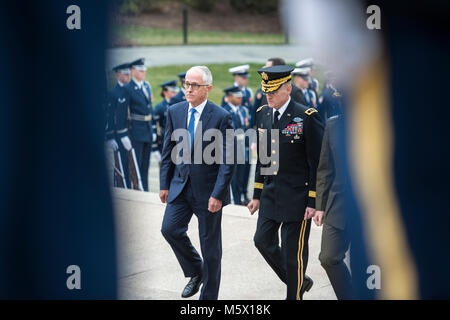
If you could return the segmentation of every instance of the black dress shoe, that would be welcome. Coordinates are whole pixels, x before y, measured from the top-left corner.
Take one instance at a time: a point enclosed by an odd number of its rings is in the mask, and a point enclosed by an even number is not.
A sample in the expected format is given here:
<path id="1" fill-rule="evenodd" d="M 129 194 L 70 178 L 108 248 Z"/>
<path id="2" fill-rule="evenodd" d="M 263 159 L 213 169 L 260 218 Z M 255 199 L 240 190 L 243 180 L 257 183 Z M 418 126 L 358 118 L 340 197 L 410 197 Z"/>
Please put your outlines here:
<path id="1" fill-rule="evenodd" d="M 300 297 L 303 297 L 303 295 L 305 291 L 308 292 L 312 287 L 314 282 L 313 281 L 309 276 L 305 275 L 304 279 L 300 292 Z"/>
<path id="2" fill-rule="evenodd" d="M 202 275 L 197 275 L 199 276 L 192 277 L 188 283 L 185 287 L 182 293 L 182 298 L 187 298 L 192 296 L 196 294 L 199 290 L 200 286 L 202 282 Z"/>

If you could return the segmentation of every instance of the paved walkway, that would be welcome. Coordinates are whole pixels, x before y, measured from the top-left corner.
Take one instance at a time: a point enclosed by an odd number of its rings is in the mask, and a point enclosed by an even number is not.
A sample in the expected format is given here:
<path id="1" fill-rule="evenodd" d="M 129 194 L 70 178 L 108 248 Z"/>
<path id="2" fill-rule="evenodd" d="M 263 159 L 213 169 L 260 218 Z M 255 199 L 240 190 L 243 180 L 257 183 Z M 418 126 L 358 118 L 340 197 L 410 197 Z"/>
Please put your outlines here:
<path id="1" fill-rule="evenodd" d="M 148 65 L 153 66 L 179 65 L 184 64 L 193 65 L 204 64 L 229 63 L 233 62 L 238 63 L 247 63 L 251 62 L 264 64 L 269 57 L 283 57 L 286 61 L 293 62 L 297 61 L 311 54 L 306 47 L 295 45 L 189 45 L 187 46 L 163 46 L 141 47 L 131 47 L 115 48 L 107 50 L 108 63 L 107 68 L 109 69 L 113 66 L 127 61 L 131 61 L 145 56 Z"/>
<path id="2" fill-rule="evenodd" d="M 170 247 L 162 236 L 160 231 L 165 205 L 161 204 L 156 193 L 141 192 L 129 190 L 115 189 L 114 193 L 119 253 L 119 298 L 124 299 L 180 299 L 181 292 L 187 282 Z M 224 208 L 222 227 L 223 240 L 222 278 L 219 299 L 241 300 L 268 299 L 281 300 L 285 298 L 285 287 L 270 268 L 254 246 L 252 238 L 256 227 L 256 216 L 251 216 L 245 207 L 231 205 Z M 313 288 L 305 295 L 304 299 L 336 299 L 327 277 L 317 258 L 320 246 L 321 229 L 313 225 L 311 229 L 310 240 L 310 252 L 307 273 L 315 282 Z M 193 245 L 199 250 L 197 218 L 192 218 L 188 233 L 192 240 Z M 198 300 L 198 294 L 190 298 Z"/>

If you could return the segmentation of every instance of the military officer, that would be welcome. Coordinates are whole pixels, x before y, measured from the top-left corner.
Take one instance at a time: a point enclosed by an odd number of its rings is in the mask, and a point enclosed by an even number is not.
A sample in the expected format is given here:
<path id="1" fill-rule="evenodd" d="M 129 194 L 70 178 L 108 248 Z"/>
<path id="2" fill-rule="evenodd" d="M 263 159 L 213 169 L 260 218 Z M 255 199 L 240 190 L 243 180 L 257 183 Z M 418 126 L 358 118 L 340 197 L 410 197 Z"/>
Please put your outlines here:
<path id="1" fill-rule="evenodd" d="M 236 151 L 238 156 L 240 155 L 245 157 L 245 144 L 244 140 L 245 120 L 246 113 L 242 106 L 243 94 L 242 90 L 237 86 L 232 86 L 224 89 L 226 99 L 223 108 L 229 112 L 232 116 L 233 126 L 235 130 L 241 129 L 240 132 L 236 132 L 236 139 L 237 149 L 242 148 L 242 152 Z M 242 205 L 242 198 L 244 191 L 242 183 L 243 179 L 242 178 L 245 172 L 245 163 L 243 163 L 245 159 L 238 159 L 231 182 L 231 187 L 234 205 Z"/>
<path id="2" fill-rule="evenodd" d="M 257 109 L 258 149 L 270 154 L 269 163 L 262 163 L 260 155 L 265 153 L 258 152 L 258 160 L 255 172 L 254 195 L 248 207 L 252 215 L 259 208 L 259 213 L 254 241 L 256 246 L 269 265 L 287 286 L 287 299 L 302 299 L 304 291 L 308 291 L 312 285 L 312 280 L 304 277 L 308 259 L 308 240 L 312 217 L 315 211 L 315 200 L 316 172 L 320 154 L 323 126 L 317 110 L 313 108 L 307 108 L 293 101 L 290 95 L 292 88 L 290 83 L 293 67 L 286 65 L 281 65 L 257 70 L 262 79 L 262 89 L 267 95 L 268 104 Z M 281 248 L 278 234 L 281 226 Z M 270 129 L 278 129 L 272 133 Z M 277 137 L 279 141 L 277 150 Z"/>
<path id="3" fill-rule="evenodd" d="M 334 116 L 338 115 L 342 113 L 342 105 L 343 101 L 341 92 L 336 89 L 336 81 L 335 75 L 331 72 L 327 72 L 325 76 L 326 76 L 327 80 L 327 84 L 324 88 L 323 92 L 319 98 L 319 103 L 317 108 L 321 116 L 322 121 L 326 122 L 326 120 Z"/>
<path id="4" fill-rule="evenodd" d="M 255 94 L 255 101 L 252 109 L 250 110 L 251 114 L 251 127 L 254 128 L 256 124 L 255 120 L 256 118 L 256 111 L 260 106 L 268 104 L 267 103 L 266 95 L 260 87 Z M 291 98 L 296 102 L 301 104 L 306 105 L 306 103 L 302 93 L 293 83 L 292 85 Z M 265 67 L 269 67 L 279 65 L 284 65 L 286 64 L 284 59 L 276 57 L 270 58 L 266 61 Z"/>
<path id="5" fill-rule="evenodd" d="M 108 143 L 114 151 L 119 150 L 121 157 L 123 170 L 125 175 L 126 186 L 130 187 L 128 160 L 128 152 L 131 148 L 131 142 L 128 135 L 127 121 L 128 107 L 128 103 L 124 87 L 130 80 L 130 63 L 126 63 L 115 66 L 113 69 L 117 80 L 116 85 L 108 91 L 108 128 L 107 135 Z"/>
<path id="6" fill-rule="evenodd" d="M 165 122 L 167 115 L 167 109 L 170 104 L 173 97 L 178 94 L 179 90 L 177 86 L 177 80 L 170 80 L 159 84 L 162 89 L 161 94 L 163 100 L 155 106 L 154 113 L 154 121 L 156 125 L 158 146 L 158 152 L 161 153 L 162 151 L 162 145 L 165 127 Z"/>
<path id="7" fill-rule="evenodd" d="M 179 102 L 186 101 L 184 84 L 185 82 L 185 80 L 186 72 L 182 72 L 177 75 L 179 77 L 181 84 L 181 86 L 179 92 L 171 99 L 170 104 L 171 105 Z"/>
<path id="8" fill-rule="evenodd" d="M 317 97 L 315 92 L 309 88 L 309 68 L 295 68 L 292 73 L 293 75 L 293 81 L 295 86 L 300 90 L 303 95 L 303 98 L 305 102 L 304 105 L 315 108 L 317 107 Z"/>
<path id="9" fill-rule="evenodd" d="M 319 83 L 317 79 L 313 77 L 314 60 L 312 58 L 309 58 L 298 61 L 296 64 L 296 68 L 309 68 L 309 74 L 308 72 L 309 78 L 309 89 L 315 92 L 316 96 L 319 96 Z"/>
<path id="10" fill-rule="evenodd" d="M 145 59 L 142 58 L 130 63 L 132 79 L 125 87 L 127 94 L 127 98 L 129 102 L 129 110 L 131 122 L 130 131 L 131 141 L 136 153 L 137 162 L 139 169 L 144 191 L 148 191 L 148 172 L 150 164 L 150 156 L 152 149 L 152 145 L 155 140 L 156 143 L 156 132 L 154 132 L 152 98 L 151 86 L 145 80 L 146 72 Z"/>

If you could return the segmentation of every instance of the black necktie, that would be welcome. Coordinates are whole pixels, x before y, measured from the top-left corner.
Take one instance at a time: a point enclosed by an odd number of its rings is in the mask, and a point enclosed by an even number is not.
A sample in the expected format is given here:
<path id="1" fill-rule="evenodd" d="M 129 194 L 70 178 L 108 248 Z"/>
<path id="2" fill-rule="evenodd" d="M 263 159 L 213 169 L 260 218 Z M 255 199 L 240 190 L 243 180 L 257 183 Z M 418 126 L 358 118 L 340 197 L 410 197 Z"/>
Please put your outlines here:
<path id="1" fill-rule="evenodd" d="M 278 116 L 279 118 L 280 113 L 277 109 L 274 114 L 273 126 L 275 129 L 278 125 L 278 120 L 279 122 Z"/>

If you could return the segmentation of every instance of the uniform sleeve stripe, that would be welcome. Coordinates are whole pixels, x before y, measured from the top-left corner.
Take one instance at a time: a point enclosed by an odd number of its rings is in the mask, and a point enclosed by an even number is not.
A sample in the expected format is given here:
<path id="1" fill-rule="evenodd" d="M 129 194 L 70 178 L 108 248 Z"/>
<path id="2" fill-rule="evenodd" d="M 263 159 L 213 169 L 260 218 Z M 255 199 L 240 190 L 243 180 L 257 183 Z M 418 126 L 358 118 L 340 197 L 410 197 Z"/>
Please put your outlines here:
<path id="1" fill-rule="evenodd" d="M 254 188 L 257 189 L 263 189 L 263 183 L 254 183 Z"/>
<path id="2" fill-rule="evenodd" d="M 316 191 L 309 191 L 309 192 L 308 196 L 312 198 L 316 198 Z"/>

